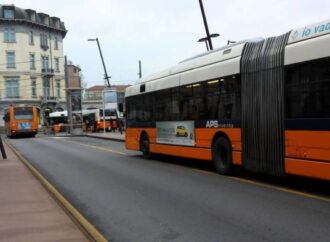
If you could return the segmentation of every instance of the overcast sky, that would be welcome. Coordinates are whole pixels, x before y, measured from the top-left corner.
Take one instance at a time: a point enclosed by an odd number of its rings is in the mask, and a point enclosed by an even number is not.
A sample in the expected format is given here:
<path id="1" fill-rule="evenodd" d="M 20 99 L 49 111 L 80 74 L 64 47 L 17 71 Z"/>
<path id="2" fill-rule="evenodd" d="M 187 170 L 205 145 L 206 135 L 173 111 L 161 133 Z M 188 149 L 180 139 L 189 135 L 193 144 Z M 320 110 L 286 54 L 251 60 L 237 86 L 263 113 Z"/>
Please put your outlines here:
<path id="1" fill-rule="evenodd" d="M 75 64 L 80 66 L 88 87 L 95 85 L 104 85 L 104 73 L 96 42 L 88 42 L 87 39 L 98 37 L 100 42 L 108 73 L 110 75 L 112 84 L 132 84 L 138 80 L 138 61 L 142 59 L 142 71 L 145 76 L 169 67 L 184 59 L 206 51 L 205 43 L 197 43 L 198 39 L 206 36 L 198 0 L 11 0 L 1 0 L 0 4 L 13 4 L 22 8 L 29 8 L 58 17 L 64 22 L 68 32 L 64 40 L 64 54 Z M 316 22 L 330 19 L 330 1 L 317 0 L 203 0 L 205 10 L 209 27 L 211 33 L 218 33 L 222 36 L 212 40 L 215 48 L 225 45 L 228 40 L 239 40 L 257 37 L 268 37 L 281 34 L 294 28 L 301 27 Z"/>

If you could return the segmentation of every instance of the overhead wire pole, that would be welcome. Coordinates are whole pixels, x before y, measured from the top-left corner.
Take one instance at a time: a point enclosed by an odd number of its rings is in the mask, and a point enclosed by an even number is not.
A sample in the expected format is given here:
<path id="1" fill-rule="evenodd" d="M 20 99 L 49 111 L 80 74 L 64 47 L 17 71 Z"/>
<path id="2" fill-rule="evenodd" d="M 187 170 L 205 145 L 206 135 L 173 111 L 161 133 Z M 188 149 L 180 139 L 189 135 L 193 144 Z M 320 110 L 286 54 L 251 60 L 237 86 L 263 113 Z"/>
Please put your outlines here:
<path id="1" fill-rule="evenodd" d="M 204 9 L 202 0 L 199 0 L 199 2 L 203 18 L 203 20 L 206 32 L 206 37 L 209 44 L 209 49 L 212 50 L 213 50 L 213 47 L 210 35 L 208 26 L 206 18 Z"/>
<path id="2" fill-rule="evenodd" d="M 140 59 L 139 62 L 139 71 L 138 75 L 141 80 L 142 77 L 142 64 Z"/>
<path id="3" fill-rule="evenodd" d="M 67 56 L 64 56 L 64 62 L 65 80 L 66 95 L 67 103 L 67 116 L 69 119 L 69 129 L 70 135 L 72 132 L 73 127 L 72 114 L 72 108 L 71 97 L 69 89 L 69 84 L 68 69 Z M 68 133 L 68 130 L 66 130 L 67 131 Z"/>
<path id="4" fill-rule="evenodd" d="M 88 39 L 88 41 L 96 41 L 98 46 L 99 51 L 101 58 L 105 74 L 105 78 L 107 82 L 108 88 L 110 88 L 110 82 L 109 80 L 110 76 L 108 76 L 105 64 L 102 53 L 98 38 L 94 38 L 96 39 Z"/>

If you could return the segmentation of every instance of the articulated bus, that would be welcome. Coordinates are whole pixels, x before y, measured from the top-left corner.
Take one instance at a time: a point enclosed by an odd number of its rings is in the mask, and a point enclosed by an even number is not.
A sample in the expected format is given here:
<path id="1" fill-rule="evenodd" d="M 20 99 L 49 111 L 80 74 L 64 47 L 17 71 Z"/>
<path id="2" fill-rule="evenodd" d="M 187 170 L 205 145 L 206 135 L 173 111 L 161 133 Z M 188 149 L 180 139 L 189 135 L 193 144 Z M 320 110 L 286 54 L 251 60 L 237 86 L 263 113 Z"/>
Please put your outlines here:
<path id="1" fill-rule="evenodd" d="M 126 148 L 141 151 L 146 158 L 155 153 L 213 161 L 217 171 L 222 174 L 230 174 L 234 165 L 239 165 L 250 171 L 279 176 L 288 174 L 330 180 L 330 21 L 325 21 L 320 23 L 293 30 L 280 36 L 263 39 L 257 39 L 242 41 L 187 59 L 172 67 L 143 79 L 139 83 L 127 88 L 125 93 L 127 118 L 126 141 Z"/>
<path id="2" fill-rule="evenodd" d="M 26 136 L 33 137 L 37 134 L 38 130 L 39 116 L 39 110 L 34 106 L 26 106 L 22 107 L 18 106 L 17 107 L 13 106 L 9 106 L 9 107 L 5 109 L 4 121 L 5 123 L 5 131 L 8 137 L 19 136 Z"/>

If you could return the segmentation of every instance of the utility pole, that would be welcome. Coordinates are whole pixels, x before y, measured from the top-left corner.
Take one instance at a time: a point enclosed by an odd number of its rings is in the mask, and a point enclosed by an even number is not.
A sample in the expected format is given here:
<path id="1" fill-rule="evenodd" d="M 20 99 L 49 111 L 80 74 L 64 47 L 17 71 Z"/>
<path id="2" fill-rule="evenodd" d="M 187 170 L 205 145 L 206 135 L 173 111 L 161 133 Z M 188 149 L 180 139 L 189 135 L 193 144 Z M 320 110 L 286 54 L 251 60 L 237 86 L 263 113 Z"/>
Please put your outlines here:
<path id="1" fill-rule="evenodd" d="M 67 104 L 67 116 L 69 120 L 69 129 L 71 135 L 71 133 L 73 128 L 72 115 L 72 110 L 71 97 L 71 93 L 69 89 L 68 71 L 67 66 L 67 56 L 64 57 L 64 61 L 65 79 L 66 96 Z"/>

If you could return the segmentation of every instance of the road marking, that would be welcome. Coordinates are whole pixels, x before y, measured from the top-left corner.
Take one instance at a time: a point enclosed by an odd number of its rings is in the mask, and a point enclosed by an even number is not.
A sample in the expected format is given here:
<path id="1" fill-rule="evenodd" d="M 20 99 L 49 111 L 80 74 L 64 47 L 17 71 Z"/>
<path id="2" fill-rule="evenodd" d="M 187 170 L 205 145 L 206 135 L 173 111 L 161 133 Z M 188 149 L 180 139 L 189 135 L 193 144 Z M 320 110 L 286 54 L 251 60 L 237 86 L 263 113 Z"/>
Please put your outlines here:
<path id="1" fill-rule="evenodd" d="M 207 174 L 208 175 L 219 176 L 219 174 L 212 172 L 204 170 L 202 170 L 194 168 L 189 168 L 200 173 Z"/>
<path id="2" fill-rule="evenodd" d="M 53 137 L 49 137 L 47 138 L 56 139 L 67 139 L 70 137 L 64 137 L 56 136 L 58 137 L 55 136 Z"/>
<path id="3" fill-rule="evenodd" d="M 244 183 L 255 185 L 257 186 L 275 190 L 283 192 L 301 196 L 318 200 L 324 201 L 326 202 L 330 202 L 330 198 L 328 197 L 322 197 L 322 196 L 309 193 L 303 192 L 288 188 L 278 186 L 265 183 L 238 177 L 232 176 L 224 176 L 224 177 L 237 181 Z M 191 169 L 200 173 L 207 174 L 207 175 L 220 176 L 219 174 L 207 171 L 194 168 L 191 168 Z"/>
<path id="4" fill-rule="evenodd" d="M 73 143 L 88 147 L 96 149 L 103 151 L 110 152 L 108 153 L 113 153 L 117 154 L 124 155 L 126 156 L 127 154 L 125 153 L 110 149 L 102 147 L 99 147 L 94 145 L 86 144 L 82 143 L 69 140 L 65 140 L 63 141 Z"/>
<path id="5" fill-rule="evenodd" d="M 12 144 L 7 141 L 5 141 L 6 143 L 18 157 L 22 162 L 32 173 L 40 182 L 54 197 L 63 207 L 68 213 L 70 215 L 75 219 L 88 234 L 93 239 L 97 242 L 106 242 L 108 241 L 90 222 L 71 204 L 53 185 L 27 160 Z"/>
<path id="6" fill-rule="evenodd" d="M 288 188 L 281 187 L 273 185 L 255 181 L 237 177 L 229 176 L 230 179 L 246 183 L 256 185 L 262 187 L 268 188 L 283 192 L 301 196 L 305 197 L 319 200 L 327 202 L 330 202 L 330 198 L 326 197 L 322 197 L 322 196 L 304 192 L 299 191 Z"/>

